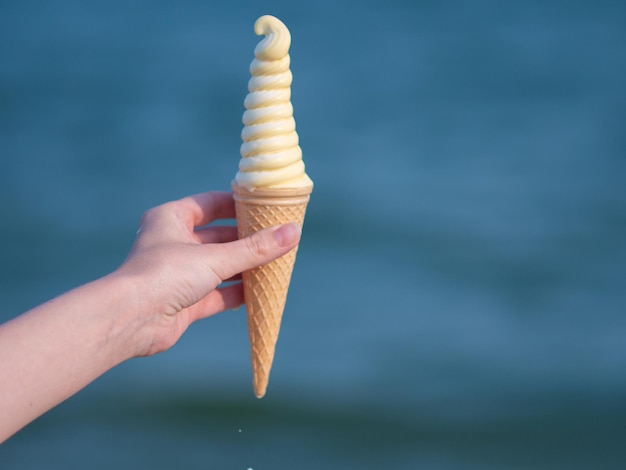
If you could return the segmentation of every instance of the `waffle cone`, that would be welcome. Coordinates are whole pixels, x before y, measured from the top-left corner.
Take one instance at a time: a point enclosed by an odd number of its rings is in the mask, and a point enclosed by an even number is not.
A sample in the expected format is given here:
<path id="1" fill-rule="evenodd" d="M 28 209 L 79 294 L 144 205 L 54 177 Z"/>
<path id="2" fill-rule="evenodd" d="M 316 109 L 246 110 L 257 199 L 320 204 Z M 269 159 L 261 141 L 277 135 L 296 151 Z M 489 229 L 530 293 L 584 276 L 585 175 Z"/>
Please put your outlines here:
<path id="1" fill-rule="evenodd" d="M 297 247 L 285 255 L 265 265 L 246 271 L 242 275 L 250 345 L 254 392 L 258 398 L 264 397 L 267 387 L 289 286 L 297 251 Z M 292 189 L 257 189 L 250 191 L 233 181 L 232 186 L 234 194 L 239 239 L 265 228 L 290 222 L 296 222 L 302 226 L 312 187 Z"/>

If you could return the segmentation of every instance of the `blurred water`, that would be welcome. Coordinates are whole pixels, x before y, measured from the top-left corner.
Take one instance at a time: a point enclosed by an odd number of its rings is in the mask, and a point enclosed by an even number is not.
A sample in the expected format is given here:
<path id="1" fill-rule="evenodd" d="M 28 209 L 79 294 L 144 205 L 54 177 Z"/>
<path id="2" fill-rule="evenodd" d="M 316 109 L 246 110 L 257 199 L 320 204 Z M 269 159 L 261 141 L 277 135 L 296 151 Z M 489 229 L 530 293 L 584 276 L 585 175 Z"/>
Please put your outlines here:
<path id="1" fill-rule="evenodd" d="M 260 401 L 252 397 L 244 311 L 228 313 L 194 326 L 176 347 L 162 355 L 123 364 L 1 446 L 0 469 L 126 467 L 255 468 L 623 468 L 626 431 L 626 215 L 624 118 L 626 101 L 625 8 L 618 2 L 314 2 L 181 2 L 25 2 L 0 5 L 0 295 L 3 321 L 67 289 L 109 272 L 125 258 L 142 211 L 166 200 L 211 189 L 227 189 L 237 165 L 242 104 L 254 45 L 253 21 L 267 12 L 281 17 L 292 30 L 293 103 L 307 167 L 316 184 L 306 223 L 267 397 Z"/>

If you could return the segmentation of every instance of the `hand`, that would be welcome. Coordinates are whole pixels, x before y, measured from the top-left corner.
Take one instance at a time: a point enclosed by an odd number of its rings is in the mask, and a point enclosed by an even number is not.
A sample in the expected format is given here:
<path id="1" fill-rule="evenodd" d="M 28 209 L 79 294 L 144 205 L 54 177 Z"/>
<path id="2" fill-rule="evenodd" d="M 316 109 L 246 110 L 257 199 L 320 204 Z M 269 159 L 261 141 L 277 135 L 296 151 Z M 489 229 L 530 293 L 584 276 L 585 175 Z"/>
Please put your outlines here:
<path id="1" fill-rule="evenodd" d="M 150 355 L 167 349 L 175 343 L 191 323 L 242 303 L 243 295 L 240 283 L 219 287 L 225 280 L 236 279 L 239 273 L 278 258 L 296 246 L 300 237 L 300 228 L 294 223 L 264 230 L 238 241 L 235 227 L 214 226 L 203 227 L 214 220 L 234 217 L 234 203 L 231 193 L 203 193 L 148 210 L 142 219 L 136 241 L 126 261 L 114 273 L 74 289 L 19 316 L 0 326 L 0 443 L 29 422 L 64 400 L 107 371 L 131 357 Z"/>
<path id="2" fill-rule="evenodd" d="M 215 220 L 234 218 L 235 212 L 232 194 L 223 192 L 208 192 L 165 204 L 147 211 L 142 218 L 137 238 L 126 261 L 113 275 L 131 280 L 136 289 L 137 315 L 133 322 L 138 328 L 134 337 L 135 356 L 151 355 L 166 350 L 176 342 L 191 323 L 229 308 L 234 308 L 244 303 L 241 282 L 219 287 L 225 281 L 239 279 L 241 272 L 267 263 L 293 249 L 299 243 L 300 229 L 297 224 L 288 224 L 264 230 L 238 241 L 236 227 L 226 226 L 205 226 Z"/>

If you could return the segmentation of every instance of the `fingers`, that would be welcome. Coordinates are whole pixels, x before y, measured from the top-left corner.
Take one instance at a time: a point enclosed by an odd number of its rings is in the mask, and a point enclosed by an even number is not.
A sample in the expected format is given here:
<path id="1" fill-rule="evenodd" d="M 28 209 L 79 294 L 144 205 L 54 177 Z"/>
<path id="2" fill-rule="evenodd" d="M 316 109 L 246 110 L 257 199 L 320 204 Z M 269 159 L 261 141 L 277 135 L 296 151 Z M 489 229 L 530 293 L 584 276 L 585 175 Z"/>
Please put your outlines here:
<path id="1" fill-rule="evenodd" d="M 203 229 L 195 230 L 194 235 L 197 241 L 204 244 L 211 243 L 223 243 L 237 240 L 237 228 L 233 226 L 212 226 Z"/>
<path id="2" fill-rule="evenodd" d="M 208 192 L 197 194 L 177 201 L 184 205 L 189 210 L 193 217 L 192 222 L 194 227 L 205 225 L 215 220 L 235 218 L 235 207 L 232 193 L 228 192 Z"/>
<path id="3" fill-rule="evenodd" d="M 197 303 L 188 309 L 188 316 L 189 323 L 208 317 L 225 310 L 229 309 L 233 309 L 243 304 L 244 300 L 242 283 L 233 284 L 213 290 L 205 297 Z"/>
<path id="4" fill-rule="evenodd" d="M 232 193 L 226 192 L 206 192 L 163 204 L 148 210 L 142 216 L 138 234 L 143 235 L 147 232 L 154 231 L 157 238 L 186 238 L 193 237 L 194 228 L 205 225 L 215 220 L 235 218 L 235 211 Z"/>
<path id="5" fill-rule="evenodd" d="M 300 226 L 294 222 L 262 230 L 248 237 L 227 243 L 210 245 L 204 245 L 212 250 L 212 268 L 216 275 L 222 280 L 230 278 L 239 273 L 267 263 L 285 254 L 292 249 L 296 247 L 299 242 L 301 234 Z"/>

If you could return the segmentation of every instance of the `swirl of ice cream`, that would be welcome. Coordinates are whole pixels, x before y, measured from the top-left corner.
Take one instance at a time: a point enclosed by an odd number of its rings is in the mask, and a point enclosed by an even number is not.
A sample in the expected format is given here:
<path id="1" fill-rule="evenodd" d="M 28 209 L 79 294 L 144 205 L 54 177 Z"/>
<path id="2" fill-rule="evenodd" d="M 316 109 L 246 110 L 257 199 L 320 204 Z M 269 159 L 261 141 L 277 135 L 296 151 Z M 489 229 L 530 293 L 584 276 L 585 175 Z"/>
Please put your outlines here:
<path id="1" fill-rule="evenodd" d="M 255 57 L 250 66 L 251 77 L 248 84 L 248 94 L 244 101 L 245 111 L 242 119 L 244 126 L 242 132 L 241 159 L 238 172 L 235 179 L 238 184 L 251 189 L 261 187 L 294 188 L 312 185 L 310 178 L 306 175 L 291 102 L 291 92 L 292 74 L 290 70 L 290 57 L 288 53 L 291 42 L 290 32 L 282 22 L 273 16 L 266 15 L 261 17 L 255 22 L 254 29 L 256 34 L 265 36 L 257 45 L 254 52 Z"/>

